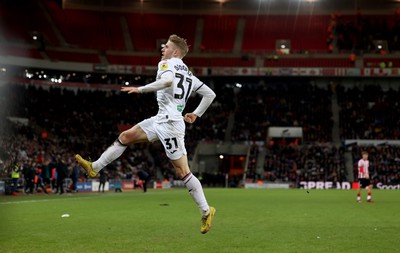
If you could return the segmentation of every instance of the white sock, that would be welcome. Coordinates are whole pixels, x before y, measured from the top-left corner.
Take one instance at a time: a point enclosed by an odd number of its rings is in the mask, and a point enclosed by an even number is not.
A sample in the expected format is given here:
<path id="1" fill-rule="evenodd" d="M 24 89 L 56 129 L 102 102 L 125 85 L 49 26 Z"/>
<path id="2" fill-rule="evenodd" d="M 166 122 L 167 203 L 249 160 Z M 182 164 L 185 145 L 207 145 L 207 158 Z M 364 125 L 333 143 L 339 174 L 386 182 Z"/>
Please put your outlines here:
<path id="1" fill-rule="evenodd" d="M 202 215 L 205 216 L 209 214 L 210 210 L 203 191 L 202 186 L 199 180 L 191 173 L 189 173 L 182 179 L 185 185 L 193 199 L 197 204 Z"/>
<path id="2" fill-rule="evenodd" d="M 92 167 L 94 171 L 98 172 L 116 159 L 126 150 L 127 146 L 122 144 L 119 140 L 118 138 L 112 145 L 108 147 L 106 151 L 103 152 L 99 159 L 92 163 Z"/>
<path id="3" fill-rule="evenodd" d="M 367 200 L 370 200 L 371 199 L 371 195 L 368 195 L 367 198 Z"/>
<path id="4" fill-rule="evenodd" d="M 357 196 L 357 200 L 360 201 L 361 199 L 361 197 L 359 196 Z"/>

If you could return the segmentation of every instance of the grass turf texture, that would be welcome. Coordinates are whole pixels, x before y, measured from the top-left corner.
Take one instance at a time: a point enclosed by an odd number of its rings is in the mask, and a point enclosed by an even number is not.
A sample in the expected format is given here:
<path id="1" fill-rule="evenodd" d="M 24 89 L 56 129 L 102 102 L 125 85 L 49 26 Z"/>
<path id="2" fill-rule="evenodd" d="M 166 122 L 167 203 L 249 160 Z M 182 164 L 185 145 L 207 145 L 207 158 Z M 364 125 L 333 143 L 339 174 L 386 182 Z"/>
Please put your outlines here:
<path id="1" fill-rule="evenodd" d="M 192 201 L 186 190 L 152 190 L 145 194 L 139 191 L 116 193 L 80 193 L 72 195 L 54 195 L 20 196 L 16 197 L 0 196 L 0 252 L 176 252 L 358 252 L 399 252 L 400 226 L 400 191 L 374 190 L 373 195 L 377 203 L 365 203 L 366 191 L 362 195 L 364 202 L 360 204 L 356 203 L 356 191 L 340 190 L 308 190 L 218 189 L 204 189 L 209 202 L 217 208 L 215 223 L 211 231 L 204 235 L 200 233 L 200 215 L 196 205 Z M 61 218 L 61 214 L 70 214 L 70 218 Z"/>

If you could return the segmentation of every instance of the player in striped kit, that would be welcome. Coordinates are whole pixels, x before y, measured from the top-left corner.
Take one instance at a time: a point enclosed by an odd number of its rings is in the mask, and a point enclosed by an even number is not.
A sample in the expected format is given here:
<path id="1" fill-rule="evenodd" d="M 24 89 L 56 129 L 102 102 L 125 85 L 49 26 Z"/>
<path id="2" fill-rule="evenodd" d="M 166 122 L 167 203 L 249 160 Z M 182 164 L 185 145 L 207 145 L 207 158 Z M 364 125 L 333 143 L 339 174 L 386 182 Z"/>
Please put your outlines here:
<path id="1" fill-rule="evenodd" d="M 369 178 L 369 167 L 368 154 L 365 150 L 362 153 L 362 159 L 359 160 L 358 165 L 358 172 L 359 188 L 357 194 L 357 202 L 359 203 L 363 202 L 361 200 L 361 190 L 366 188 L 368 191 L 367 202 L 371 202 L 370 203 L 374 202 L 374 201 L 371 196 L 371 194 L 373 186 Z"/>
<path id="2" fill-rule="evenodd" d="M 191 124 L 195 122 L 197 118 L 202 116 L 215 98 L 215 93 L 206 85 L 193 75 L 182 59 L 189 50 L 185 39 L 180 38 L 176 35 L 171 35 L 168 41 L 161 50 L 162 54 L 161 60 L 158 65 L 158 69 L 156 81 L 141 87 L 123 87 L 120 91 L 130 93 L 139 93 L 156 92 L 159 110 L 157 115 L 142 121 L 131 128 L 121 133 L 116 141 L 95 161 L 91 162 L 84 159 L 79 155 L 74 156 L 78 163 L 85 171 L 89 177 L 94 177 L 105 167 L 120 156 L 130 144 L 159 141 L 163 144 L 166 153 L 176 171 L 177 176 L 181 178 L 193 199 L 197 204 L 202 215 L 200 232 L 204 234 L 208 232 L 211 228 L 216 209 L 208 205 L 200 181 L 191 172 L 188 164 L 187 155 L 184 142 L 185 130 L 185 122 Z M 198 93 L 203 97 L 196 109 L 192 112 L 186 113 L 183 117 L 182 113 L 189 98 L 192 93 Z"/>

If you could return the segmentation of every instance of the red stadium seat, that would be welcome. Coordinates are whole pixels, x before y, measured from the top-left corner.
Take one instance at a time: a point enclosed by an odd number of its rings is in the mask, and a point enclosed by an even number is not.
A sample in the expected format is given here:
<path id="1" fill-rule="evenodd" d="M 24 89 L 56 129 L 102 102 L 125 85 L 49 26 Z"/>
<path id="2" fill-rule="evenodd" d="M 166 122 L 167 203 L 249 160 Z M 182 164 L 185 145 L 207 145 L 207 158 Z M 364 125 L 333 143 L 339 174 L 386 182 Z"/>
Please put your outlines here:
<path id="1" fill-rule="evenodd" d="M 91 48 L 103 50 L 111 49 L 112 50 L 125 50 L 123 33 L 119 18 L 120 14 L 108 12 L 99 12 L 83 10 L 73 10 L 69 9 L 63 10 L 58 5 L 51 1 L 46 1 L 46 5 L 51 16 L 67 43 L 73 46 L 84 48 Z"/>
<path id="2" fill-rule="evenodd" d="M 168 15 L 144 14 L 131 14 L 127 13 L 126 16 L 133 45 L 133 48 L 137 51 L 154 51 L 158 50 L 157 45 L 157 40 L 166 40 L 171 34 L 170 30 L 165 29 L 165 27 L 174 27 L 173 32 L 186 39 L 189 45 L 193 45 L 195 36 L 196 20 L 197 20 L 196 16 Z"/>
<path id="3" fill-rule="evenodd" d="M 215 52 L 231 52 L 233 49 L 239 16 L 226 16 L 218 15 L 220 16 L 212 15 L 207 15 L 203 17 L 204 21 L 202 43 L 202 49 L 206 51 Z"/>
<path id="4" fill-rule="evenodd" d="M 9 42 L 30 43 L 33 41 L 32 36 L 32 32 L 38 32 L 43 36 L 46 43 L 52 45 L 59 45 L 59 42 L 50 24 L 46 19 L 36 1 L 24 1 L 22 6 L 20 1 L 5 0 L 0 2 L 0 14 L 1 22 L 8 25 L 1 26 L 3 27 L 4 38 Z"/>
<path id="5" fill-rule="evenodd" d="M 280 16 L 250 16 L 246 17 L 246 23 L 244 32 L 242 49 L 246 52 L 266 52 L 275 50 L 275 42 L 279 39 L 286 39 L 291 40 L 291 49 L 297 51 L 327 51 L 326 39 L 327 35 L 326 31 L 329 21 L 329 16 L 319 15 Z"/>

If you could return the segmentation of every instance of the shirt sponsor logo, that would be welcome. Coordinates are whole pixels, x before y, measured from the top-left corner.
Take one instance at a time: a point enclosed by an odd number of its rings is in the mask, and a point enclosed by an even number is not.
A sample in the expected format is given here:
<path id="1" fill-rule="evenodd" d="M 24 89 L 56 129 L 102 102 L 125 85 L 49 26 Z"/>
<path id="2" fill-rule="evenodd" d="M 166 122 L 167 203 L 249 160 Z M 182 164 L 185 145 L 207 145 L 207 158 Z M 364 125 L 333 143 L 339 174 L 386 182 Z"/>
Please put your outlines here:
<path id="1" fill-rule="evenodd" d="M 164 63 L 161 63 L 160 69 L 162 70 L 166 70 L 168 67 L 168 63 L 166 62 L 162 62 Z"/>

